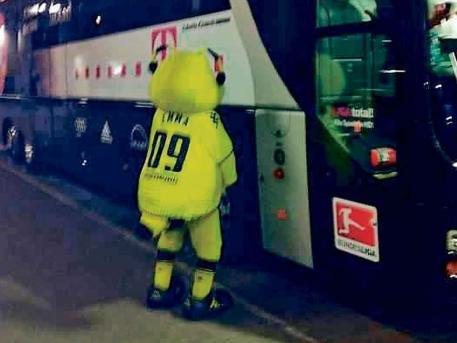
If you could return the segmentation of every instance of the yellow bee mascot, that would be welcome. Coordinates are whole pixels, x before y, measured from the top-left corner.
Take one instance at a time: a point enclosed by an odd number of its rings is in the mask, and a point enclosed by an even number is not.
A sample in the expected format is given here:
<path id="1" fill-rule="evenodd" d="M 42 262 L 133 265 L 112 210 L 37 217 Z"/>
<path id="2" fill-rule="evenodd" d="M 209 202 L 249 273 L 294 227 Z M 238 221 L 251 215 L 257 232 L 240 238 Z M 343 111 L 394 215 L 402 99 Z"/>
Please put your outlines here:
<path id="1" fill-rule="evenodd" d="M 142 224 L 147 227 L 158 240 L 153 282 L 147 292 L 147 307 L 152 308 L 172 307 L 183 300 L 182 314 L 189 319 L 198 319 L 219 313 L 232 305 L 232 299 L 227 292 L 213 287 L 216 266 L 221 256 L 222 241 L 218 206 L 225 188 L 237 180 L 236 168 L 232 142 L 225 129 L 218 114 L 214 110 L 223 97 L 225 77 L 222 57 L 210 49 L 191 51 L 172 49 L 162 46 L 155 51 L 150 67 L 152 74 L 149 87 L 150 98 L 157 109 L 153 118 L 147 155 L 139 180 L 138 198 Z M 184 296 L 184 284 L 172 276 L 175 257 L 182 247 L 186 231 L 188 231 L 198 259 L 188 297 Z M 168 50 L 168 56 L 158 64 L 157 55 Z"/>

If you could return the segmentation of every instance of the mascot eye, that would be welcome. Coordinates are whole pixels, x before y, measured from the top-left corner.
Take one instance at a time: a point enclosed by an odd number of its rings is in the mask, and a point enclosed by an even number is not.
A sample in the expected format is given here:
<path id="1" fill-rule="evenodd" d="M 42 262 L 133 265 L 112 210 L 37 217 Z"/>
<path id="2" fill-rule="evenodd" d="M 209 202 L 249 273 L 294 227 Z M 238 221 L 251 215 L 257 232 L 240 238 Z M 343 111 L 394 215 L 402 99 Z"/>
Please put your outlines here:
<path id="1" fill-rule="evenodd" d="M 221 86 L 225 83 L 226 79 L 226 76 L 224 72 L 219 72 L 218 74 L 217 72 L 216 80 L 217 84 Z"/>
<path id="2" fill-rule="evenodd" d="M 226 76 L 223 70 L 223 60 L 222 56 L 217 53 L 213 50 L 209 48 L 207 50 L 211 56 L 214 60 L 215 63 L 216 81 L 219 86 L 225 85 L 224 84 L 226 80 Z"/>
<path id="3" fill-rule="evenodd" d="M 149 70 L 151 73 L 152 75 L 155 72 L 158 66 L 157 62 L 150 62 L 149 65 Z"/>

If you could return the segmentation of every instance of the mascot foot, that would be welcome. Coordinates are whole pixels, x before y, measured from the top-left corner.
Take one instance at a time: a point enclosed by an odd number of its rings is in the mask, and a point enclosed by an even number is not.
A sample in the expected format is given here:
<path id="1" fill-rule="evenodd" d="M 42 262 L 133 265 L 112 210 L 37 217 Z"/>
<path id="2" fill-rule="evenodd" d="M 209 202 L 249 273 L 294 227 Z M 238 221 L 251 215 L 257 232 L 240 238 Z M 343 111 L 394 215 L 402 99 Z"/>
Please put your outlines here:
<path id="1" fill-rule="evenodd" d="M 152 285 L 148 288 L 146 302 L 147 308 L 151 309 L 170 308 L 181 303 L 184 297 L 186 287 L 183 281 L 179 279 L 174 279 L 170 287 L 167 291 L 163 291 L 156 288 Z"/>
<path id="2" fill-rule="evenodd" d="M 183 304 L 182 313 L 184 317 L 190 320 L 198 320 L 212 317 L 220 314 L 228 309 L 233 306 L 234 302 L 232 296 L 225 290 L 218 289 L 212 291 L 204 300 L 194 300 L 190 294 Z"/>

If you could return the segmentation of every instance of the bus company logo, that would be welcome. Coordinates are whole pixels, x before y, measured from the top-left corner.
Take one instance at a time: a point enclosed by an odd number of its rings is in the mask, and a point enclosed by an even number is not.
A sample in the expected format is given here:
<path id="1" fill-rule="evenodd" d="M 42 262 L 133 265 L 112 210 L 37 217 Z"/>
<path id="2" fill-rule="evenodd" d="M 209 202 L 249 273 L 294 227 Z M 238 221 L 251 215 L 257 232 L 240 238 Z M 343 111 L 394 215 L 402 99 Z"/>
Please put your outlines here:
<path id="1" fill-rule="evenodd" d="M 105 123 L 102 130 L 100 138 L 100 141 L 105 144 L 112 144 L 113 140 L 112 134 L 111 131 L 108 121 L 105 121 Z"/>
<path id="2" fill-rule="evenodd" d="M 336 248 L 346 252 L 374 262 L 380 262 L 379 250 L 377 212 L 375 207 L 364 204 L 338 198 L 333 198 L 333 212 L 334 228 L 335 244 Z"/>
<path id="3" fill-rule="evenodd" d="M 173 48 L 177 46 L 177 26 L 171 26 L 169 27 L 164 27 L 157 29 L 153 30 L 151 34 L 151 45 L 152 51 L 163 45 L 167 45 Z M 167 51 L 163 50 L 161 53 L 161 60 L 165 59 Z"/>
<path id="4" fill-rule="evenodd" d="M 185 31 L 207 28 L 216 25 L 225 24 L 230 22 L 231 21 L 231 17 L 220 17 L 222 18 L 201 19 L 197 21 L 188 22 L 183 25 L 182 30 Z"/>
<path id="5" fill-rule="evenodd" d="M 130 139 L 130 147 L 132 150 L 141 151 L 147 151 L 148 139 L 146 131 L 142 125 L 138 124 L 136 124 L 133 128 L 131 132 Z"/>
<path id="6" fill-rule="evenodd" d="M 74 121 L 74 126 L 76 134 L 76 137 L 81 137 L 87 130 L 87 122 L 86 118 L 82 117 L 76 117 Z"/>

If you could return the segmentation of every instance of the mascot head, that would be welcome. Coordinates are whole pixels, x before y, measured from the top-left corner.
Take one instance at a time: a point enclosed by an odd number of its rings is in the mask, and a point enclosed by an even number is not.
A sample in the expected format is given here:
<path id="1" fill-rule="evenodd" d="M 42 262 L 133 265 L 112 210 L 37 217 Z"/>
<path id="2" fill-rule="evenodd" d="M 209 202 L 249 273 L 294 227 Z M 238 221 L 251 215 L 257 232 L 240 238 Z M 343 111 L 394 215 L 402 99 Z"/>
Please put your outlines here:
<path id="1" fill-rule="evenodd" d="M 188 51 L 172 49 L 164 60 L 159 63 L 157 57 L 158 53 L 166 49 L 166 46 L 161 46 L 155 52 L 150 67 L 152 75 L 149 85 L 149 92 L 150 98 L 154 105 L 162 110 L 189 113 L 193 113 L 213 110 L 221 101 L 224 93 L 225 74 L 223 71 L 223 58 L 210 49 L 201 49 L 197 51 Z M 215 61 L 213 69 L 211 61 Z"/>

